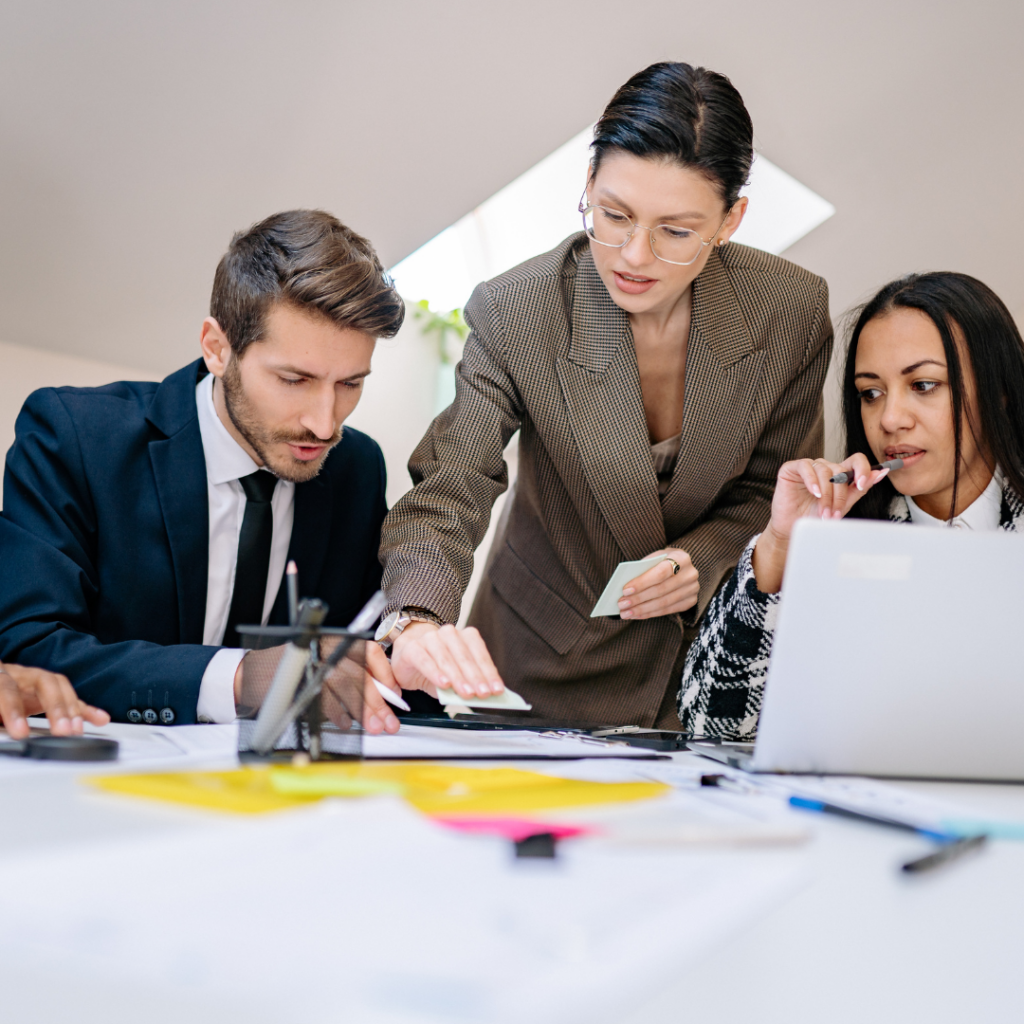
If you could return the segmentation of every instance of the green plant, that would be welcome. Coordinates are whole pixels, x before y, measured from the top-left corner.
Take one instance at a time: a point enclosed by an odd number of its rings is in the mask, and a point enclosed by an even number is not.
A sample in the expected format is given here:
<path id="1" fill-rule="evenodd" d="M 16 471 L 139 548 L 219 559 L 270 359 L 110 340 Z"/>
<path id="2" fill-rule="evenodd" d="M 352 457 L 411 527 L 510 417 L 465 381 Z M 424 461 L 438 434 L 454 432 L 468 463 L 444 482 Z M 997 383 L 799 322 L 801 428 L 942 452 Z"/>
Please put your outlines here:
<path id="1" fill-rule="evenodd" d="M 446 365 L 455 365 L 461 358 L 463 346 L 469 333 L 469 327 L 464 318 L 461 309 L 454 309 L 445 313 L 432 311 L 427 300 L 419 300 L 413 312 L 414 319 L 422 322 L 422 334 L 436 337 L 440 362 Z"/>

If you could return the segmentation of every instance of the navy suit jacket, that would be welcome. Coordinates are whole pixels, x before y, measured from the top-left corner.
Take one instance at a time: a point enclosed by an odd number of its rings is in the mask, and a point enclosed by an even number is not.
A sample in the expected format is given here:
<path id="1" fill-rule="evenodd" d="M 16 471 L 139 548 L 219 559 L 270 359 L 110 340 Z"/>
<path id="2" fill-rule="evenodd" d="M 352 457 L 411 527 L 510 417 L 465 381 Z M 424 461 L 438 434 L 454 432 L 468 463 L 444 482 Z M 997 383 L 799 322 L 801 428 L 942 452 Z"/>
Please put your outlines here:
<path id="1" fill-rule="evenodd" d="M 218 648 L 203 645 L 208 565 L 208 497 L 205 461 L 197 415 L 195 386 L 207 370 L 199 360 L 158 383 L 121 382 L 98 388 L 51 388 L 32 393 L 16 421 L 16 440 L 7 457 L 0 529 L 0 658 L 67 674 L 82 698 L 124 721 L 129 708 L 171 708 L 179 724 L 194 723 L 201 677 Z M 318 477 L 296 485 L 289 557 L 297 562 L 301 593 L 329 604 L 328 625 L 346 625 L 380 584 L 379 529 L 386 511 L 384 460 L 376 442 L 353 428 L 345 428 L 341 442 L 330 452 Z M 287 623 L 287 598 L 281 586 L 269 622 Z"/>

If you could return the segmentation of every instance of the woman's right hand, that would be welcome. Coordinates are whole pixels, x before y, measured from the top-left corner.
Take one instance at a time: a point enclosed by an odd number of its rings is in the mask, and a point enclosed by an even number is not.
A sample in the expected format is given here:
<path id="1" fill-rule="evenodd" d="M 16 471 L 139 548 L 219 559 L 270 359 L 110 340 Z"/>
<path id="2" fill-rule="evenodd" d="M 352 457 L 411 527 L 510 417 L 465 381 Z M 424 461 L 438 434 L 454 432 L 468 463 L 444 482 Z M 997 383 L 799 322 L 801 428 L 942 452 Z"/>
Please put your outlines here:
<path id="1" fill-rule="evenodd" d="M 867 456 L 858 452 L 839 464 L 823 459 L 803 459 L 784 463 L 779 471 L 772 506 L 771 520 L 755 546 L 753 564 L 758 587 L 763 593 L 774 593 L 780 590 L 789 540 L 795 522 L 801 518 L 842 519 L 866 492 L 888 474 L 888 470 L 872 470 Z M 853 473 L 854 481 L 848 484 L 832 484 L 831 478 L 843 472 Z"/>

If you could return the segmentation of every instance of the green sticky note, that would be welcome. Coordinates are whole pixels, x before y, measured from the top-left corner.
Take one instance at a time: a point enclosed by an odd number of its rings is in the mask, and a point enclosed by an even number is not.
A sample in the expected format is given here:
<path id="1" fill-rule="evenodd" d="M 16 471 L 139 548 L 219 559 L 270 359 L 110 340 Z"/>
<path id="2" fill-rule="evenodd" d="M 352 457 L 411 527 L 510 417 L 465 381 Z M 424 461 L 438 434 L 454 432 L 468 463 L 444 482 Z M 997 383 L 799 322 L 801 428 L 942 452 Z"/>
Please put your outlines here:
<path id="1" fill-rule="evenodd" d="M 404 787 L 399 783 L 391 781 L 315 772 L 287 770 L 272 770 L 270 777 L 271 786 L 277 793 L 298 796 L 361 796 L 403 793 Z"/>

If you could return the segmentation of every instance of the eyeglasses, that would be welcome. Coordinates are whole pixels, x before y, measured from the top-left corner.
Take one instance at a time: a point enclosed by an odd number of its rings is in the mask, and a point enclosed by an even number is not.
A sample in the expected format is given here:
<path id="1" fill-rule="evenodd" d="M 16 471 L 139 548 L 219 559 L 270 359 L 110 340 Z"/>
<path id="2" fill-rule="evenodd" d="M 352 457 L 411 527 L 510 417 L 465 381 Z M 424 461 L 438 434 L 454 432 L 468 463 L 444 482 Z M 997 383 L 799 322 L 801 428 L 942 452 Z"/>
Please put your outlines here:
<path id="1" fill-rule="evenodd" d="M 591 239 L 599 244 L 611 247 L 622 248 L 629 242 L 637 228 L 648 231 L 653 255 L 661 261 L 676 265 L 689 266 L 698 259 L 704 247 L 710 245 L 725 222 L 726 217 L 709 239 L 705 241 L 700 235 L 692 230 L 668 224 L 658 224 L 651 228 L 635 222 L 624 213 L 604 206 L 584 206 L 582 198 L 579 207 L 586 233 Z"/>

